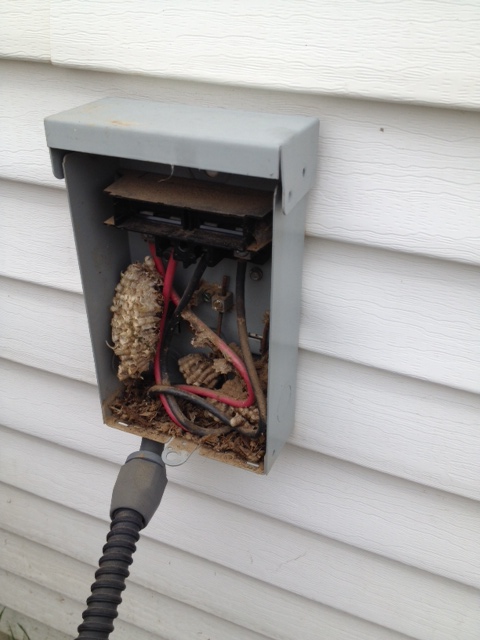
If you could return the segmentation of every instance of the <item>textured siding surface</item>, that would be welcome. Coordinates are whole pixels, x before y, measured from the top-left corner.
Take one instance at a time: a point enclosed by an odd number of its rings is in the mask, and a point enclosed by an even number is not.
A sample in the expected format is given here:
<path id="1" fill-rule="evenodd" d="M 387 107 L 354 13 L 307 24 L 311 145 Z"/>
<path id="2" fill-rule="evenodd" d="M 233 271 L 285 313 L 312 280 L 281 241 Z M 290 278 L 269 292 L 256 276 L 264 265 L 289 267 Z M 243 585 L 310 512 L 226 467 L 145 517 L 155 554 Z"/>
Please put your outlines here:
<path id="1" fill-rule="evenodd" d="M 6 15 L 0 31 L 5 34 L 0 50 L 4 55 L 36 59 L 50 59 L 54 64 L 246 86 L 268 87 L 272 89 L 478 108 L 480 104 L 479 42 L 480 6 L 476 0 L 398 0 L 394 2 L 375 0 L 304 0 L 300 3 L 289 0 L 236 0 L 226 3 L 221 0 L 192 1 L 144 0 L 136 6 L 126 0 L 10 0 L 3 0 L 0 15 Z"/>
<path id="2" fill-rule="evenodd" d="M 46 0 L 2 0 L 0 7 L 0 57 L 48 61 L 51 59 L 50 44 L 50 2 Z"/>
<path id="3" fill-rule="evenodd" d="M 87 326 L 64 185 L 52 177 L 43 130 L 44 116 L 108 95 L 318 116 L 321 121 L 318 179 L 309 204 L 303 281 L 297 413 L 294 434 L 268 477 L 263 478 L 195 456 L 169 473 L 169 484 L 161 506 L 140 541 L 114 637 L 165 640 L 298 640 L 477 640 L 480 623 L 480 377 L 480 228 L 476 204 L 480 196 L 480 124 L 475 112 L 341 98 L 339 94 L 408 101 L 474 105 L 478 86 L 461 84 L 478 72 L 473 64 L 480 13 L 474 2 L 304 3 L 301 14 L 285 1 L 261 15 L 253 5 L 189 4 L 183 26 L 173 4 L 143 3 L 142 11 L 124 3 L 63 1 L 4 3 L 0 68 L 3 102 L 0 111 L 0 544 L 0 603 L 55 630 L 59 637 L 74 635 L 106 532 L 109 501 L 118 467 L 138 444 L 137 437 L 102 426 Z M 459 82 L 447 92 L 445 82 L 455 72 Z M 368 21 L 369 50 L 359 36 Z M 338 33 L 351 48 L 343 51 Z M 300 28 L 307 30 L 301 50 Z M 289 48 L 278 46 L 288 36 Z"/>

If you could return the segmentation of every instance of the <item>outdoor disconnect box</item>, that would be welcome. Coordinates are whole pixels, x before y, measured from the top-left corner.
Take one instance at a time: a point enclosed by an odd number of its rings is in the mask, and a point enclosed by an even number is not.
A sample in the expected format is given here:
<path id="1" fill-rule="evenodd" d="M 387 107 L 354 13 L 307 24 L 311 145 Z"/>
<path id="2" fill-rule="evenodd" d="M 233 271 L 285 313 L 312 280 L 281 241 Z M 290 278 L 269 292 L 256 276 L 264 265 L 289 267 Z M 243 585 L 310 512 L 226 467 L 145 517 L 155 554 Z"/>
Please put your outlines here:
<path id="1" fill-rule="evenodd" d="M 294 426 L 294 418 L 304 234 L 307 195 L 315 179 L 318 122 L 315 118 L 236 111 L 113 98 L 105 99 L 46 118 L 45 127 L 55 176 L 66 181 L 91 336 L 104 421 L 109 425 L 168 445 L 179 451 L 199 450 L 200 454 L 258 472 L 268 472 Z"/>

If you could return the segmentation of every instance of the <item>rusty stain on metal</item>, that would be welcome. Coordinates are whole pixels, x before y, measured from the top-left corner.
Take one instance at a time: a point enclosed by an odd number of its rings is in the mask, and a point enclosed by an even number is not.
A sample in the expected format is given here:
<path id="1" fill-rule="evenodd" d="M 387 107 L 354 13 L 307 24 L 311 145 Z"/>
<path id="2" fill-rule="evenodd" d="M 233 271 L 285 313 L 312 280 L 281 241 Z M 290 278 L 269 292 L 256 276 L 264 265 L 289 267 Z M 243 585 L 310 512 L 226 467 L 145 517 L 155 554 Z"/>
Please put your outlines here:
<path id="1" fill-rule="evenodd" d="M 133 126 L 138 123 L 133 122 L 117 120 L 110 120 L 111 124 L 118 126 L 128 127 Z"/>
<path id="2" fill-rule="evenodd" d="M 268 351 L 269 345 L 270 318 L 270 312 L 266 311 L 264 315 L 264 327 L 261 341 L 260 352 L 262 356 Z"/>
<path id="3" fill-rule="evenodd" d="M 217 310 L 218 314 L 217 327 L 216 332 L 218 336 L 220 336 L 222 327 L 223 319 L 223 314 L 226 310 L 225 305 L 225 299 L 227 295 L 230 279 L 228 275 L 223 275 L 222 283 L 220 295 L 223 300 L 223 303 L 218 310 L 215 307 L 215 295 L 212 299 L 212 305 L 215 310 Z M 231 303 L 233 306 L 233 294 L 231 297 Z"/>

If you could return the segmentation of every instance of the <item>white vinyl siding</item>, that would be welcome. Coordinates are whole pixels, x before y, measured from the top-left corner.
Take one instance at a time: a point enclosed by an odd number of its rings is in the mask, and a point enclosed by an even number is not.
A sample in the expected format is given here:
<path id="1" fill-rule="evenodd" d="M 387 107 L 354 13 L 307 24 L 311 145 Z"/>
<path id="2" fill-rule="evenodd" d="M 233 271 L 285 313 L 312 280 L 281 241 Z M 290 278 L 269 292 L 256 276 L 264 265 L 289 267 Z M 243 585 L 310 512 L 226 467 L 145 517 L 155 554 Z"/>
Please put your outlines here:
<path id="1" fill-rule="evenodd" d="M 2 5 L 0 73 L 3 101 L 0 110 L 0 544 L 0 603 L 73 638 L 106 534 L 110 496 L 119 465 L 138 445 L 138 437 L 103 426 L 64 183 L 53 178 L 43 128 L 43 117 L 108 95 L 315 116 L 321 119 L 318 178 L 309 201 L 303 277 L 296 423 L 293 435 L 268 477 L 260 477 L 194 455 L 185 466 L 168 470 L 169 483 L 160 508 L 140 539 L 114 635 L 118 639 L 199 640 L 477 640 L 480 626 L 480 375 L 480 224 L 480 126 L 477 112 L 442 107 L 478 105 L 477 39 L 480 10 L 476 3 L 403 0 L 399 3 L 344 1 L 298 3 L 232 3 L 165 3 L 132 4 L 72 0 L 32 3 L 25 1 Z"/>
<path id="2" fill-rule="evenodd" d="M 192 1 L 146 0 L 135 6 L 126 0 L 2 0 L 0 52 L 6 56 L 34 59 L 50 59 L 53 64 L 134 74 L 290 91 L 473 108 L 480 105 L 479 42 L 480 6 L 476 0 L 400 0 L 392 3 L 375 0 L 304 0 L 300 3 L 289 0 L 236 0 L 226 3 L 221 0 Z"/>

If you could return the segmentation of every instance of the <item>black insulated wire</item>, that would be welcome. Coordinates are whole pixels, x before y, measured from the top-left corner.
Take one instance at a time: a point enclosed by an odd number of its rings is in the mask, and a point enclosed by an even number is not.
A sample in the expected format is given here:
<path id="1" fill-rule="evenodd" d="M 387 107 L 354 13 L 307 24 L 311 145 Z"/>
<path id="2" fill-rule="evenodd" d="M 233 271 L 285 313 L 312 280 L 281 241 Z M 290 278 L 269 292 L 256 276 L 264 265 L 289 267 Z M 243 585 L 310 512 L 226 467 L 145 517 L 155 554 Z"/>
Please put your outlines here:
<path id="1" fill-rule="evenodd" d="M 267 409 L 265 396 L 262 389 L 249 344 L 248 333 L 246 322 L 245 299 L 245 287 L 246 269 L 247 263 L 243 260 L 237 260 L 236 283 L 236 299 L 235 303 L 237 318 L 237 328 L 241 351 L 250 380 L 254 391 L 259 412 L 259 421 L 257 429 L 253 432 L 246 431 L 240 427 L 236 427 L 236 431 L 252 439 L 260 437 L 266 430 L 266 425 Z"/>
<path id="2" fill-rule="evenodd" d="M 202 409 L 209 412 L 221 422 L 230 427 L 231 418 L 209 402 L 194 394 L 173 386 L 155 385 L 149 389 L 148 394 L 155 394 L 168 395 L 187 400 Z"/>
<path id="3" fill-rule="evenodd" d="M 206 253 L 203 253 L 195 268 L 194 272 L 165 330 L 163 338 L 160 358 L 161 364 L 161 379 L 164 386 L 168 388 L 172 388 L 168 371 L 168 354 L 175 330 L 178 325 L 182 313 L 185 309 L 199 286 L 208 261 Z M 221 419 L 225 426 L 208 428 L 197 425 L 185 416 L 173 395 L 165 393 L 165 397 L 169 407 L 178 422 L 186 430 L 200 437 L 223 434 L 231 430 L 230 419 L 224 414 Z M 212 413 L 220 411 L 208 402 L 206 409 Z"/>
<path id="4" fill-rule="evenodd" d="M 114 628 L 113 621 L 118 616 L 117 607 L 122 601 L 121 594 L 125 587 L 125 581 L 129 574 L 128 568 L 132 562 L 140 531 L 144 526 L 143 518 L 139 513 L 131 509 L 120 509 L 115 512 L 99 564 L 99 568 L 95 574 L 96 579 L 91 588 L 92 593 L 87 600 L 87 609 L 82 613 L 83 621 L 78 628 L 79 634 L 75 640 L 107 640 Z"/>

